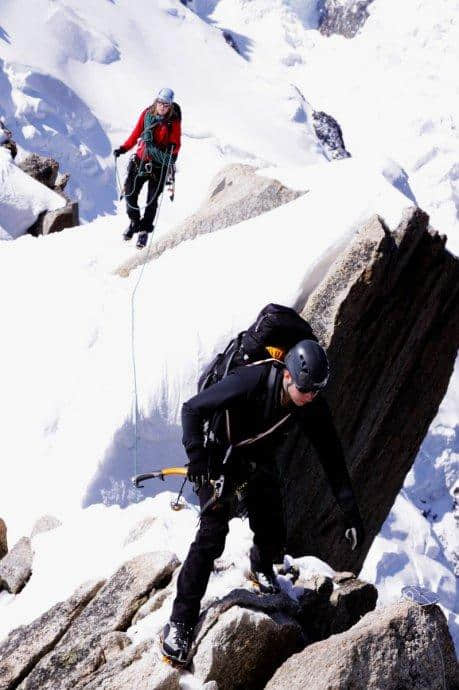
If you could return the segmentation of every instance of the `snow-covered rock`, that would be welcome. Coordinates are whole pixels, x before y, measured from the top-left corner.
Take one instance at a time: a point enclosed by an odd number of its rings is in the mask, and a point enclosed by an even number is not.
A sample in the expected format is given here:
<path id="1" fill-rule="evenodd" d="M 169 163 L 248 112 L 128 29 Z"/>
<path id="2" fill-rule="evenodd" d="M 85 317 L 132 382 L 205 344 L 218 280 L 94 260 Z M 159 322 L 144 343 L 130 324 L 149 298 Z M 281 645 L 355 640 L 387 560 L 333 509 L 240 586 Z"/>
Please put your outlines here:
<path id="1" fill-rule="evenodd" d="M 66 202 L 62 197 L 25 173 L 12 162 L 10 153 L 0 147 L 0 240 L 14 239 L 25 233 L 33 224 L 42 212 L 59 209 L 65 206 Z"/>

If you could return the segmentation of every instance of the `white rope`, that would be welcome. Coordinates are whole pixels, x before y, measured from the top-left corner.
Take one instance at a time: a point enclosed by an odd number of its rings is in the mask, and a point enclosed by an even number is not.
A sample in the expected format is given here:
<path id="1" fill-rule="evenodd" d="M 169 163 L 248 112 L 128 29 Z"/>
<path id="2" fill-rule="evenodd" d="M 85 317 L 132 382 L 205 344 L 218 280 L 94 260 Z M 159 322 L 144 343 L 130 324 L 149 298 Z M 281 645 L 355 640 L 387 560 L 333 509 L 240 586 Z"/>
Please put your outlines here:
<path id="1" fill-rule="evenodd" d="M 145 267 L 149 260 L 153 234 L 151 231 L 147 245 L 147 256 L 143 264 L 131 295 L 131 312 L 130 316 L 131 320 L 131 353 L 132 363 L 133 385 L 133 408 L 132 415 L 134 423 L 134 475 L 137 475 L 138 457 L 138 420 L 139 416 L 138 399 L 137 374 L 135 356 L 135 297 L 139 286 L 142 279 Z M 161 194 L 153 222 L 159 217 L 163 199 L 163 195 Z M 172 155 L 172 151 L 170 151 L 166 171 L 166 177 L 168 173 Z M 161 175 L 163 169 L 161 167 Z"/>

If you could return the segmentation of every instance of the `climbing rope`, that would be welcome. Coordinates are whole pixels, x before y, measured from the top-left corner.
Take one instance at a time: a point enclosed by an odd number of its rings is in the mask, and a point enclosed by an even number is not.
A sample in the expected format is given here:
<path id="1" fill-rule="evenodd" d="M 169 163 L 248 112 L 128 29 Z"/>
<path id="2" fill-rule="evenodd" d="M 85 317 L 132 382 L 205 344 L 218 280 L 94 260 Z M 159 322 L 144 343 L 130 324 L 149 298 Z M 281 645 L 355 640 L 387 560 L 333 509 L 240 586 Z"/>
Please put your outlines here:
<path id="1" fill-rule="evenodd" d="M 138 425 L 139 415 L 138 396 L 137 373 L 135 355 L 135 299 L 138 288 L 141 282 L 146 264 L 149 260 L 151 247 L 151 241 L 153 233 L 151 231 L 147 244 L 147 257 L 143 263 L 138 277 L 131 294 L 130 307 L 131 337 L 131 351 L 133 386 L 133 394 L 132 415 L 134 426 L 134 475 L 137 475 L 138 461 Z M 118 170 L 116 156 L 115 159 L 115 174 L 120 197 L 124 196 L 129 197 L 135 187 L 138 177 L 142 175 L 141 169 L 144 161 L 141 161 L 134 179 L 132 188 L 129 194 L 123 193 L 123 189 L 121 183 Z M 164 160 L 160 170 L 159 179 L 154 193 L 151 197 L 150 201 L 143 207 L 131 205 L 126 198 L 126 203 L 128 207 L 136 210 L 143 211 L 157 198 L 163 177 L 164 169 Z M 164 181 L 168 180 L 172 157 L 172 147 L 170 147 L 168 156 Z M 163 199 L 163 194 L 161 193 L 153 221 L 153 225 L 159 217 Z M 144 129 L 141 138 L 146 130 Z"/>

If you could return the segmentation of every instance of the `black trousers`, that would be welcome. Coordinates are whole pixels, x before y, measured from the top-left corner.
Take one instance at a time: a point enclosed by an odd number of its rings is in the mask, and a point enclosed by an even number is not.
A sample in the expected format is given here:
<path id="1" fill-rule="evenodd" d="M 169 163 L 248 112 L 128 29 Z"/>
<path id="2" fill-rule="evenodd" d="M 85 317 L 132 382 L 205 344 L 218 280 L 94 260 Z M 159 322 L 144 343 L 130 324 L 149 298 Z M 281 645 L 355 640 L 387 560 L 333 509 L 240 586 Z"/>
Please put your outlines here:
<path id="1" fill-rule="evenodd" d="M 234 488 L 234 483 L 230 477 L 225 480 L 225 489 L 222 500 L 202 515 L 199 528 L 179 575 L 177 583 L 177 594 L 174 602 L 171 619 L 194 626 L 198 620 L 201 600 L 206 590 L 214 562 L 223 552 L 228 531 L 228 523 L 232 515 L 231 493 Z M 254 533 L 253 546 L 250 552 L 250 562 L 253 570 L 269 571 L 274 561 L 282 554 L 285 538 L 281 491 L 277 471 L 271 467 L 260 465 L 247 476 L 247 502 L 249 525 Z M 201 511 L 212 495 L 212 486 L 207 482 L 198 493 Z"/>
<path id="2" fill-rule="evenodd" d="M 127 213 L 131 221 L 136 227 L 136 231 L 141 231 L 152 232 L 154 220 L 156 215 L 158 199 L 163 190 L 166 176 L 166 168 L 152 166 L 150 174 L 145 175 L 145 164 L 140 161 L 135 155 L 129 163 L 127 175 L 124 187 Z M 146 206 L 142 220 L 138 202 L 138 197 L 142 188 L 145 183 L 148 183 Z"/>

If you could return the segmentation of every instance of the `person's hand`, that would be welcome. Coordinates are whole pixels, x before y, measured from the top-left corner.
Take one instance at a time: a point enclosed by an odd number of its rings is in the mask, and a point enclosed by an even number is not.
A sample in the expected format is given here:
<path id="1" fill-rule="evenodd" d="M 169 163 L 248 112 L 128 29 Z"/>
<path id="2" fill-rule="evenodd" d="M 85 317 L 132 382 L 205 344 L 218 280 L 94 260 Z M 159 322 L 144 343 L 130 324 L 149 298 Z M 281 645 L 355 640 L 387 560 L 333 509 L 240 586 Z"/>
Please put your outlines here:
<path id="1" fill-rule="evenodd" d="M 207 460 L 196 460 L 188 462 L 187 477 L 190 482 L 194 484 L 195 491 L 198 491 L 209 479 L 209 471 L 208 464 Z"/>
<path id="2" fill-rule="evenodd" d="M 122 146 L 119 147 L 113 151 L 113 155 L 117 158 L 121 155 L 125 153 L 126 153 L 126 149 Z"/>
<path id="3" fill-rule="evenodd" d="M 349 527 L 345 531 L 345 537 L 349 542 L 353 552 L 357 547 L 361 547 L 365 537 L 365 532 L 363 526 L 360 522 L 356 522 L 355 524 Z"/>

